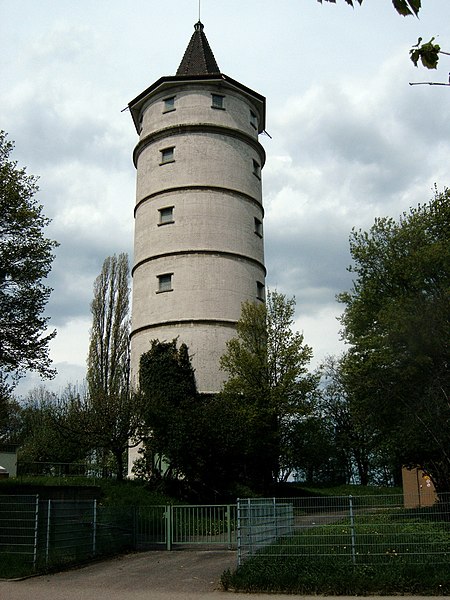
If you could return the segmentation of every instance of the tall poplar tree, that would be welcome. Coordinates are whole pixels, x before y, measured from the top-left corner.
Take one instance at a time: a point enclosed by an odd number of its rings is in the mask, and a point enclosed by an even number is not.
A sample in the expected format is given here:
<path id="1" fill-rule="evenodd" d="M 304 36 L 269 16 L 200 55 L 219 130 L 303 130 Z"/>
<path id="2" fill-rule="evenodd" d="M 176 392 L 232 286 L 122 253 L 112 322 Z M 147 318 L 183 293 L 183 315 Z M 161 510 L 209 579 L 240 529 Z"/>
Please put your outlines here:
<path id="1" fill-rule="evenodd" d="M 84 407 L 87 417 L 84 421 L 87 425 L 87 433 L 96 447 L 112 453 L 116 462 L 118 479 L 123 478 L 125 453 L 133 439 L 139 421 L 138 398 L 130 389 L 129 354 L 129 335 L 130 331 L 129 308 L 129 268 L 127 255 L 123 253 L 118 256 L 113 255 L 105 259 L 101 272 L 94 284 L 94 297 L 91 305 L 92 325 L 88 359 L 87 383 L 88 391 Z"/>

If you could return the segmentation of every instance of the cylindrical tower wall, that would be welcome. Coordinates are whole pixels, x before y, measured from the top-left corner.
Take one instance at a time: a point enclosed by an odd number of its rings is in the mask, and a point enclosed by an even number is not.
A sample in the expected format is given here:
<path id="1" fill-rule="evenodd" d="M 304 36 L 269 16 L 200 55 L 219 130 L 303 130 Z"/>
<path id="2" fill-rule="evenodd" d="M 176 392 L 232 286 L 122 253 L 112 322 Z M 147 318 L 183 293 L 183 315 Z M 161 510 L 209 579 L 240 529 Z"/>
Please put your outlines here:
<path id="1" fill-rule="evenodd" d="M 177 338 L 188 345 L 200 391 L 218 391 L 224 378 L 219 362 L 239 318 L 242 302 L 263 300 L 265 271 L 262 232 L 263 212 L 261 196 L 261 169 L 264 163 L 264 150 L 257 140 L 259 108 L 246 93 L 239 93 L 234 87 L 210 82 L 192 83 L 178 81 L 151 95 L 142 104 L 140 119 L 142 128 L 134 156 L 137 169 L 137 185 L 135 217 L 135 253 L 133 273 L 133 303 L 131 349 L 132 377 L 136 382 L 140 356 L 150 348 L 150 341 L 154 339 L 165 341 Z"/>

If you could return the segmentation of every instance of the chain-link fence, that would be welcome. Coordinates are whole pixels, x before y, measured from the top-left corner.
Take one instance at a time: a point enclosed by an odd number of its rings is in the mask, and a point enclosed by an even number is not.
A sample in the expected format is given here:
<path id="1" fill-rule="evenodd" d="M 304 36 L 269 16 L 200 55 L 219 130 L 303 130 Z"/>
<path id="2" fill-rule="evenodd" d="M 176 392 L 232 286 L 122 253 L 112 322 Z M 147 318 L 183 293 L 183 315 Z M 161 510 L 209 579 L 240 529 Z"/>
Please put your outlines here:
<path id="1" fill-rule="evenodd" d="M 337 563 L 346 562 L 350 564 L 374 564 L 400 562 L 414 564 L 450 564 L 450 494 L 443 494 L 432 506 L 409 508 L 403 495 L 374 496 L 265 499 L 246 499 L 238 501 L 238 563 L 241 564 L 251 556 L 289 557 L 300 556 L 308 560 L 331 558 Z"/>

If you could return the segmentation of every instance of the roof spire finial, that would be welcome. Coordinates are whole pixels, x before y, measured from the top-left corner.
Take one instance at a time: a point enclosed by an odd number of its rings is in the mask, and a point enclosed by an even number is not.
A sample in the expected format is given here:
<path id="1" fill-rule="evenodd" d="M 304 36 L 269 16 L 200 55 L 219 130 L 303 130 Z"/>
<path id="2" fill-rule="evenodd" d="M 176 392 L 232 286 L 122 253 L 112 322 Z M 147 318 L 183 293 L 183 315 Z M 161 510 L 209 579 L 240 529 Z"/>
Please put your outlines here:
<path id="1" fill-rule="evenodd" d="M 198 0 L 198 21 L 201 22 L 201 0 Z"/>
<path id="2" fill-rule="evenodd" d="M 220 75 L 220 70 L 215 59 L 204 32 L 204 27 L 200 20 L 194 26 L 194 31 L 179 67 L 176 73 L 177 76 Z"/>

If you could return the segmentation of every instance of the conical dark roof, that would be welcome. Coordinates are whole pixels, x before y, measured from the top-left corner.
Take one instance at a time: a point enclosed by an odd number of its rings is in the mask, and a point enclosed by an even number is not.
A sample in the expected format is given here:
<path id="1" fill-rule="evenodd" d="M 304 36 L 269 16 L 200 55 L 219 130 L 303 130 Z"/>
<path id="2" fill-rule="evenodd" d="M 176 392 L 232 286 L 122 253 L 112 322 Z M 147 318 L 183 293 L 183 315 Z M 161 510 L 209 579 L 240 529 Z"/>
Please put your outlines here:
<path id="1" fill-rule="evenodd" d="M 194 76 L 214 74 L 220 74 L 220 71 L 209 44 L 206 36 L 203 31 L 204 25 L 199 21 L 194 25 L 195 30 L 192 36 L 175 76 Z"/>

